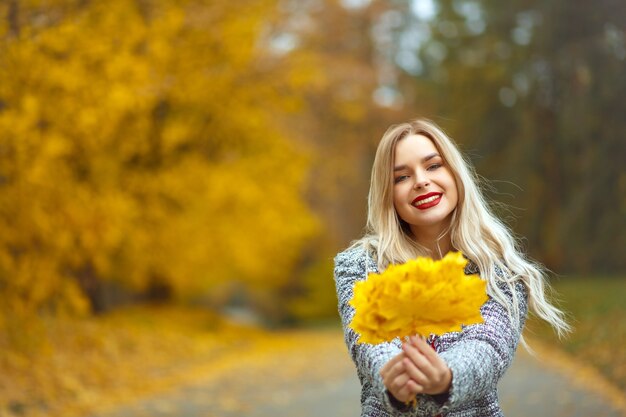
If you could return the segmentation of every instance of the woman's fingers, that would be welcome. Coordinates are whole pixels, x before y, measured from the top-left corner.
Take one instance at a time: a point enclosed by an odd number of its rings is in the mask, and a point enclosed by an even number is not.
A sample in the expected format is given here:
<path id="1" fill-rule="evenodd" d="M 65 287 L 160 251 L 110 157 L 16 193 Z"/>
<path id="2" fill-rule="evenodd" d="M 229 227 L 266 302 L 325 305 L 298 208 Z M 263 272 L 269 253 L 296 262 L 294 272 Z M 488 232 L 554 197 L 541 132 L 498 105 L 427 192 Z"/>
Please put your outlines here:
<path id="1" fill-rule="evenodd" d="M 432 363 L 441 360 L 436 352 L 423 338 L 416 336 L 410 336 L 410 340 L 415 347 Z"/>
<path id="2" fill-rule="evenodd" d="M 412 396 L 416 396 L 415 395 L 423 392 L 423 386 L 422 386 L 413 380 L 409 380 L 406 384 L 407 389 L 409 390 Z"/>
<path id="3" fill-rule="evenodd" d="M 385 386 L 394 397 L 401 401 L 407 402 L 418 393 L 437 394 L 448 390 L 452 379 L 451 371 L 447 365 L 424 339 L 412 336 L 409 343 L 403 343 L 402 347 L 403 351 L 392 358 L 381 368 L 380 372 Z"/>
<path id="4" fill-rule="evenodd" d="M 416 395 L 421 392 L 421 387 L 413 381 L 409 379 L 397 393 L 397 394 L 392 393 L 395 398 L 403 402 L 408 402 L 415 398 Z"/>
<path id="5" fill-rule="evenodd" d="M 410 336 L 411 343 L 404 346 L 404 351 L 407 357 L 411 360 L 413 367 L 406 363 L 404 366 L 411 377 L 423 387 L 423 392 L 429 394 L 437 394 L 445 392 L 449 389 L 452 378 L 452 373 L 448 366 L 428 343 L 421 338 L 414 336 Z"/>
<path id="6" fill-rule="evenodd" d="M 415 398 L 416 395 L 423 392 L 423 387 L 410 378 L 410 377 L 407 373 L 403 373 L 396 378 L 387 388 L 392 395 L 398 400 L 403 402 L 407 402 Z"/>
<path id="7" fill-rule="evenodd" d="M 407 385 L 410 381 L 410 376 L 405 371 L 403 362 L 398 362 L 390 367 L 383 378 L 383 382 L 388 391 L 398 400 L 404 402 L 409 401 L 412 397 L 412 385 Z"/>
<path id="8" fill-rule="evenodd" d="M 404 364 L 402 361 L 405 355 L 399 355 L 398 354 L 399 358 L 395 358 L 391 360 L 385 365 L 386 369 L 380 371 L 383 378 L 383 382 L 388 389 L 392 389 L 397 390 L 401 388 L 399 384 L 403 385 L 409 378 L 404 369 Z"/>
<path id="9" fill-rule="evenodd" d="M 420 385 L 420 387 L 428 384 L 429 378 L 422 372 L 417 368 L 411 359 L 405 358 L 403 362 L 406 372 L 415 383 Z"/>
<path id="10" fill-rule="evenodd" d="M 383 382 L 388 391 L 397 399 L 403 402 L 407 402 L 414 398 L 416 394 L 423 392 L 423 388 L 419 383 L 412 379 L 411 375 L 407 371 L 404 360 L 408 361 L 410 363 L 411 361 L 407 359 L 405 353 L 402 352 L 391 359 L 382 367 L 380 373 L 383 379 Z"/>
<path id="11" fill-rule="evenodd" d="M 417 347 L 410 343 L 406 343 L 408 344 L 403 345 L 403 350 L 405 354 L 413 363 L 416 369 L 426 377 L 430 379 L 435 374 L 435 370 L 429 358 L 420 351 Z M 419 382 L 424 382 L 422 381 L 416 381 Z"/>
<path id="12" fill-rule="evenodd" d="M 383 378 L 384 378 L 387 373 L 389 373 L 390 369 L 394 366 L 399 362 L 403 360 L 405 356 L 403 352 L 401 352 L 401 353 L 395 356 L 391 359 L 381 368 L 380 373 Z"/>

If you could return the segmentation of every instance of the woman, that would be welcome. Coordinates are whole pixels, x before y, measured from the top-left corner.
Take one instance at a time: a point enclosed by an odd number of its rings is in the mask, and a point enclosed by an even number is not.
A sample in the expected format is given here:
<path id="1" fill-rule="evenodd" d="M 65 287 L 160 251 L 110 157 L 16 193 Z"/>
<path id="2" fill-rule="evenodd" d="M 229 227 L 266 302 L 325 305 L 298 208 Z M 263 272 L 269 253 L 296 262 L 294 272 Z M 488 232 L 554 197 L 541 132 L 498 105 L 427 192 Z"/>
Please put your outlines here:
<path id="1" fill-rule="evenodd" d="M 551 324 L 560 335 L 569 331 L 562 312 L 546 300 L 544 276 L 540 267 L 527 259 L 519 249 L 509 230 L 489 209 L 477 185 L 476 176 L 451 139 L 435 124 L 425 119 L 391 126 L 380 140 L 372 170 L 366 234 L 335 258 L 335 281 L 346 343 L 356 366 L 361 385 L 362 416 L 372 417 L 395 416 L 502 416 L 495 387 L 512 360 L 518 344 L 529 306 L 537 315 Z M 370 272 L 382 272 L 390 264 L 402 263 L 419 255 L 440 259 L 449 251 L 460 251 L 469 259 L 466 274 L 478 272 L 487 283 L 489 299 L 480 309 L 485 323 L 465 326 L 461 332 L 446 333 L 440 337 L 432 335 L 426 341 L 416 336 L 404 343 L 397 339 L 390 343 L 357 344 L 358 335 L 348 327 L 355 311 L 348 303 L 356 280 L 364 280 Z"/>

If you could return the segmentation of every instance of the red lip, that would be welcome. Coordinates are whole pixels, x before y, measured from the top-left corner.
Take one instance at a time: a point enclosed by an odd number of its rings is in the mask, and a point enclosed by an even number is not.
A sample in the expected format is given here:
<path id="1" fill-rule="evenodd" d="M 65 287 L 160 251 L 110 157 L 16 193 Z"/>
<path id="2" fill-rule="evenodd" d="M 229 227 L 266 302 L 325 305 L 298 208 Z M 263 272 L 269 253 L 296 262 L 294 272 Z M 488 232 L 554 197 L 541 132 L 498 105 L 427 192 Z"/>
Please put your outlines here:
<path id="1" fill-rule="evenodd" d="M 432 192 L 422 195 L 419 196 L 414 199 L 411 204 L 414 205 L 417 201 L 425 199 L 433 196 L 442 195 L 442 193 L 436 192 Z"/>
<path id="2" fill-rule="evenodd" d="M 443 193 L 439 193 L 433 192 L 434 193 L 429 193 L 422 196 L 417 197 L 413 202 L 413 206 L 420 210 L 426 210 L 438 205 L 441 201 Z M 431 201 L 427 202 L 417 205 L 416 204 L 417 201 L 430 197 L 438 197 Z"/>

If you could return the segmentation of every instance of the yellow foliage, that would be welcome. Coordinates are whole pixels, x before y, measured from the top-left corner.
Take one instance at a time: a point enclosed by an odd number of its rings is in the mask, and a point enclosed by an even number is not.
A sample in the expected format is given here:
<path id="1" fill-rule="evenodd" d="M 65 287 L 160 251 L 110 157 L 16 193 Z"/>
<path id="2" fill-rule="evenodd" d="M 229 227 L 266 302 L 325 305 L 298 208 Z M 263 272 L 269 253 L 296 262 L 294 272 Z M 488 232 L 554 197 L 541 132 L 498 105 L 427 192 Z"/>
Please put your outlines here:
<path id="1" fill-rule="evenodd" d="M 152 398 L 164 398 L 180 387 L 201 383 L 206 390 L 204 395 L 208 409 L 219 407 L 223 398 L 237 400 L 239 415 L 249 415 L 249 404 L 260 404 L 259 394 L 246 388 L 248 385 L 268 383 L 268 371 L 275 383 L 277 376 L 291 385 L 305 374 L 309 384 L 342 378 L 351 371 L 349 361 L 345 359 L 340 333 L 335 329 L 266 331 L 258 328 L 236 324 L 205 310 L 176 307 L 147 308 L 135 307 L 118 310 L 114 313 L 87 319 L 72 318 L 47 320 L 42 326 L 50 335 L 46 348 L 35 356 L 3 347 L 0 357 L 0 416 L 71 417 L 115 414 L 117 407 L 123 407 L 127 416 L 133 404 L 144 404 Z M 324 359 L 329 366 L 311 367 L 312 357 L 317 361 Z"/>
<path id="2" fill-rule="evenodd" d="M 156 280 L 165 285 L 179 298 L 196 297 L 220 281 L 237 280 L 249 285 L 273 288 L 282 285 L 290 277 L 303 245 L 318 232 L 318 223 L 301 197 L 310 162 L 276 126 L 274 112 L 292 110 L 294 97 L 280 95 L 280 78 L 257 67 L 265 52 L 256 46 L 265 22 L 275 6 L 275 1 L 249 1 L 247 5 L 197 0 L 162 2 L 139 9 L 139 3 L 120 0 L 75 4 L 69 1 L 19 3 L 21 16 L 48 16 L 42 21 L 22 19 L 19 36 L 7 37 L 0 47 L 0 234 L 0 316 L 0 324 L 47 311 L 87 312 L 85 286 L 95 281 L 113 281 L 136 290 L 144 290 Z"/>
<path id="3" fill-rule="evenodd" d="M 391 265 L 381 274 L 370 273 L 366 281 L 355 282 L 353 299 L 349 303 L 356 311 L 350 326 L 360 335 L 359 343 L 377 343 L 415 334 L 430 335 L 462 330 L 460 326 L 484 322 L 480 313 L 480 307 L 487 301 L 486 282 L 477 277 L 469 276 L 464 273 L 464 268 L 467 262 L 460 252 L 448 254 L 438 262 L 428 258 L 418 258 L 399 265 Z"/>
<path id="4" fill-rule="evenodd" d="M 100 410 L 113 402 L 122 402 L 191 379 L 200 372 L 213 376 L 206 369 L 216 369 L 217 362 L 229 360 L 227 352 L 243 350 L 250 346 L 258 347 L 269 338 L 263 331 L 233 324 L 208 311 L 178 308 L 132 308 L 96 318 L 62 318 L 49 319 L 39 323 L 40 331 L 47 334 L 46 342 L 35 352 L 6 346 L 0 338 L 0 345 L 3 353 L 0 357 L 0 416 L 18 405 L 26 416 L 77 416 Z M 247 344 L 237 349 L 243 339 Z"/>

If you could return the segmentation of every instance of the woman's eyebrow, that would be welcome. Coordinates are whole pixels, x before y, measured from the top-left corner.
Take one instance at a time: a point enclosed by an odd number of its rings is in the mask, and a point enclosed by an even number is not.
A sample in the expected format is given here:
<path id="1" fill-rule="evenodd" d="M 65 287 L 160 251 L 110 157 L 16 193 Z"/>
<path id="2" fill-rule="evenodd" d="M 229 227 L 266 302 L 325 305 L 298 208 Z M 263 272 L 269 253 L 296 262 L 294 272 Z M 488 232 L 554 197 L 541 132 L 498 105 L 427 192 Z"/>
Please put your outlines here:
<path id="1" fill-rule="evenodd" d="M 437 152 L 430 154 L 426 156 L 422 159 L 422 162 L 426 162 L 436 157 L 440 157 L 440 156 Z"/>
<path id="2" fill-rule="evenodd" d="M 422 158 L 422 162 L 426 162 L 436 157 L 440 157 L 441 156 L 437 153 L 432 153 Z M 395 166 L 394 168 L 394 172 L 399 171 L 406 169 L 407 169 L 407 165 L 403 164 L 404 165 Z"/>

